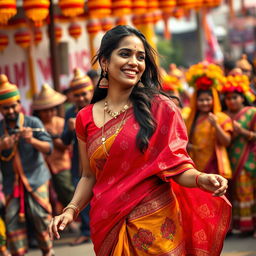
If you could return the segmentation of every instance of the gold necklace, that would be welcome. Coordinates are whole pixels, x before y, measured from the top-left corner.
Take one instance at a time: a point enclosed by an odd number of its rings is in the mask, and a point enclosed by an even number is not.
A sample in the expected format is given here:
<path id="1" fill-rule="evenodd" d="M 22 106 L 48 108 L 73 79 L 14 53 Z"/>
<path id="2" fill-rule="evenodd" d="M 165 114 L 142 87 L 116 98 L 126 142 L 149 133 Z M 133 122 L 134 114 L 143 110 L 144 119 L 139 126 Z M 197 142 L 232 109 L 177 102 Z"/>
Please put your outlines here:
<path id="1" fill-rule="evenodd" d="M 105 156 L 108 157 L 109 155 L 107 151 L 105 143 L 106 143 L 105 130 L 104 132 L 105 128 L 104 130 L 105 126 L 105 110 L 104 112 L 104 116 L 102 130 L 102 144 Z M 124 110 L 124 114 L 120 123 L 114 134 L 116 137 L 119 132 L 121 128 L 124 123 L 125 118 L 126 116 L 127 110 L 128 109 Z"/>
<path id="2" fill-rule="evenodd" d="M 105 100 L 104 107 L 104 112 L 105 112 L 111 116 L 111 117 L 116 118 L 122 113 L 126 111 L 129 107 L 128 103 L 127 105 L 126 103 L 123 108 L 119 111 L 114 111 L 110 109 L 108 104 L 107 100 Z"/>

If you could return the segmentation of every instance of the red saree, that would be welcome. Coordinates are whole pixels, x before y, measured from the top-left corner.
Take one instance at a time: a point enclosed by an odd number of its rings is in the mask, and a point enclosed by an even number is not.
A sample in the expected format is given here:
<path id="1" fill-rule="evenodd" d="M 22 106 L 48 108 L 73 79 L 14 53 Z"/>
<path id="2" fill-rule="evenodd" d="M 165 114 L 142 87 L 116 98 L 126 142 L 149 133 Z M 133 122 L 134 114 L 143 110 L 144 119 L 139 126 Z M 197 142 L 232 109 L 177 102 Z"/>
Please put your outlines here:
<path id="1" fill-rule="evenodd" d="M 93 190 L 94 195 L 91 201 L 90 221 L 92 238 L 96 255 L 102 256 L 139 255 L 203 255 L 216 256 L 220 254 L 225 236 L 229 226 L 230 214 L 230 204 L 223 198 L 217 198 L 206 192 L 196 189 L 184 188 L 171 181 L 171 177 L 194 167 L 193 163 L 186 151 L 187 141 L 186 129 L 178 109 L 169 99 L 161 96 L 154 98 L 152 112 L 157 124 L 156 130 L 149 142 L 149 147 L 143 155 L 136 146 L 136 137 L 139 127 L 133 116 L 132 108 L 128 111 L 126 121 L 122 129 L 115 138 L 109 152 L 109 157 L 104 161 L 99 161 L 98 167 L 92 168 L 96 175 L 96 183 Z M 176 218 L 175 223 L 179 223 L 178 227 L 172 229 L 171 236 L 166 236 L 165 227 L 172 224 L 171 220 L 166 216 L 165 221 L 161 227 L 161 243 L 167 240 L 174 242 L 175 230 L 179 230 L 179 238 L 176 242 L 177 246 L 166 251 L 159 251 L 159 246 L 154 241 L 160 244 L 158 237 L 153 231 L 149 232 L 151 226 L 155 228 L 154 222 L 146 225 L 147 229 L 139 228 L 136 234 L 130 237 L 128 222 L 132 222 L 132 218 L 142 218 L 153 206 L 152 219 L 158 221 L 154 216 L 155 212 L 162 216 L 163 211 L 160 210 L 172 203 L 174 209 L 178 213 L 168 212 L 178 217 L 180 208 L 181 218 Z M 92 114 L 92 104 L 78 113 L 76 126 L 77 136 L 86 142 L 89 159 L 96 150 L 96 142 L 101 140 L 101 129 L 94 124 Z M 110 120 L 105 126 L 106 134 L 113 135 L 111 131 L 118 121 Z M 148 242 L 141 245 L 136 242 L 142 233 L 146 236 Z M 153 253 L 149 248 L 154 246 L 158 248 Z M 124 243 L 119 244 L 123 238 Z M 168 244 L 167 249 L 172 247 Z"/>

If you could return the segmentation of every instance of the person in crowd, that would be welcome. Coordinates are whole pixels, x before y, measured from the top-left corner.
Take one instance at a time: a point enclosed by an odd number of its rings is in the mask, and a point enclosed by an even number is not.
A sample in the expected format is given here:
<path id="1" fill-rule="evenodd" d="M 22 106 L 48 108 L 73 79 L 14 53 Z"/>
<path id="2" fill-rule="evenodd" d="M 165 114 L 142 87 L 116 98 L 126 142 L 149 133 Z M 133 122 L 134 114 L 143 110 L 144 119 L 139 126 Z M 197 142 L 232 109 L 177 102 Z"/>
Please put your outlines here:
<path id="1" fill-rule="evenodd" d="M 227 78 L 222 90 L 224 97 L 224 111 L 233 121 L 234 131 L 231 144 L 228 149 L 233 175 L 231 190 L 233 209 L 233 222 L 232 227 L 240 231 L 244 234 L 253 234 L 256 239 L 256 226 L 255 222 L 256 208 L 256 139 L 256 108 L 251 105 L 255 98 L 250 89 L 248 77 L 242 74 L 242 70 L 235 68 Z"/>
<path id="2" fill-rule="evenodd" d="M 53 89 L 47 84 L 43 84 L 40 93 L 33 99 L 32 106 L 33 114 L 38 117 L 42 122 L 46 130 L 51 136 L 53 143 L 54 147 L 51 155 L 46 155 L 45 159 L 50 170 L 52 175 L 52 179 L 53 187 L 56 193 L 57 193 L 58 199 L 64 207 L 70 202 L 73 196 L 74 191 L 74 187 L 72 183 L 71 174 L 70 167 L 71 169 L 71 162 L 70 158 L 69 147 L 63 144 L 63 142 L 60 137 L 63 131 L 64 125 L 64 118 L 57 116 L 57 107 L 65 102 L 66 96 L 59 93 Z M 55 206 L 57 205 L 55 201 Z"/>
<path id="3" fill-rule="evenodd" d="M 5 208 L 5 197 L 2 189 L 2 173 L 0 173 L 0 256 L 11 256 L 11 255 L 8 250 L 6 244 L 7 246 L 6 233 L 6 227 L 4 222 Z"/>
<path id="4" fill-rule="evenodd" d="M 247 56 L 246 54 L 243 54 L 241 58 L 236 63 L 236 68 L 240 68 L 242 71 L 242 73 L 248 77 L 250 81 L 250 87 L 254 94 L 256 94 L 256 84 L 254 84 L 253 69 L 253 65 L 248 61 Z M 255 105 L 255 102 L 254 103 Z"/>
<path id="5" fill-rule="evenodd" d="M 220 255 L 223 242 L 229 223 L 230 213 L 230 206 L 222 196 L 227 188 L 227 180 L 217 174 L 203 174 L 195 169 L 192 161 L 186 151 L 187 139 L 186 130 L 179 111 L 175 104 L 170 99 L 159 92 L 160 84 L 159 73 L 155 60 L 154 52 L 142 33 L 130 26 L 117 26 L 110 30 L 104 35 L 96 58 L 99 62 L 102 70 L 101 78 L 93 97 L 91 104 L 79 112 L 76 121 L 76 129 L 83 168 L 83 175 L 80 180 L 72 200 L 60 216 L 53 217 L 49 229 L 50 235 L 59 238 L 59 230 L 63 230 L 67 224 L 71 222 L 84 207 L 91 201 L 91 229 L 95 252 L 97 256 L 144 255 L 197 255 L 201 254 L 214 256 Z"/>
<path id="6" fill-rule="evenodd" d="M 49 135 L 44 129 L 43 125 L 38 118 L 24 115 L 21 111 L 20 95 L 16 85 L 10 84 L 7 77 L 2 73 L 0 76 L 0 112 L 4 118 L 0 123 L 0 160 L 3 177 L 3 189 L 6 199 L 5 223 L 6 223 L 8 246 L 12 255 L 16 255 L 21 256 L 26 254 L 28 245 L 27 240 L 26 220 L 30 219 L 34 226 L 35 236 L 37 238 L 38 244 L 44 256 L 53 256 L 52 243 L 47 232 L 47 227 L 51 218 L 51 206 L 49 201 L 48 186 L 50 175 L 49 171 L 44 161 L 42 153 L 47 154 L 51 153 L 52 147 L 52 141 Z"/>
<path id="7" fill-rule="evenodd" d="M 191 66 L 186 75 L 189 84 L 194 87 L 195 91 L 191 100 L 191 112 L 186 120 L 186 124 L 189 137 L 189 142 L 188 149 L 191 157 L 199 171 L 210 173 L 218 173 L 229 179 L 232 177 L 232 173 L 226 149 L 226 147 L 230 145 L 233 128 L 231 119 L 221 111 L 221 105 L 217 89 L 222 84 L 224 77 L 221 68 L 214 64 L 211 64 L 207 62 L 203 62 Z"/>
<path id="8" fill-rule="evenodd" d="M 90 78 L 93 84 L 94 88 L 96 88 L 96 86 L 99 80 L 99 76 L 100 77 L 98 72 L 99 71 L 92 69 L 88 71 L 87 74 Z"/>
<path id="9" fill-rule="evenodd" d="M 64 129 L 61 138 L 65 145 L 72 145 L 72 156 L 71 171 L 73 183 L 76 188 L 78 183 L 81 176 L 81 163 L 79 159 L 78 144 L 75 132 L 75 122 L 76 116 L 79 110 L 80 110 L 89 104 L 92 98 L 93 94 L 93 85 L 91 79 L 87 76 L 82 73 L 80 69 L 74 69 L 74 77 L 70 83 L 69 92 L 72 96 L 74 105 L 66 111 Z M 81 234 L 70 245 L 78 245 L 89 241 L 90 236 L 89 217 L 89 205 L 80 213 L 81 221 Z"/>

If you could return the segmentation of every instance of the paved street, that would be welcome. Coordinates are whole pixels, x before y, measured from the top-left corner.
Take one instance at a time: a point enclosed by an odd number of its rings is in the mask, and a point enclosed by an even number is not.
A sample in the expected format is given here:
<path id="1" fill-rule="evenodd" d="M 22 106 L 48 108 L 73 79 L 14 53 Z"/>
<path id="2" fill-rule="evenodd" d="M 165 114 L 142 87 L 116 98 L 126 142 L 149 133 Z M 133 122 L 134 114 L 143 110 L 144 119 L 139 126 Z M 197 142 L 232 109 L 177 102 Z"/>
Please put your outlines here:
<path id="1" fill-rule="evenodd" d="M 222 256 L 256 256 L 256 239 L 250 238 L 240 238 L 237 236 L 233 236 L 227 238 L 224 245 L 224 249 L 221 255 Z M 56 256 L 94 256 L 92 244 L 86 244 L 74 247 L 70 247 L 69 244 L 73 239 L 74 235 L 72 235 L 72 237 L 68 234 L 64 234 L 64 235 L 60 240 L 55 242 L 54 248 L 55 250 Z M 28 255 L 29 256 L 41 256 L 41 254 L 39 250 L 33 250 L 31 249 Z"/>

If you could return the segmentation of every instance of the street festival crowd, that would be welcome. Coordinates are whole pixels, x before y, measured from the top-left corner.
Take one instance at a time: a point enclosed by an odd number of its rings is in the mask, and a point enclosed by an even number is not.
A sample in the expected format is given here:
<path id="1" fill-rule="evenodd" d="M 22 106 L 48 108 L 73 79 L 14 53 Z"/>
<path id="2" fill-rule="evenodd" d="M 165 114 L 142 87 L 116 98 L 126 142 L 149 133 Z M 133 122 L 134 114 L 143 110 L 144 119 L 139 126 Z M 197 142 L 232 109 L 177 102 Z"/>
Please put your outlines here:
<path id="1" fill-rule="evenodd" d="M 0 111 L 3 117 L 0 123 L 0 159 L 2 175 L 1 188 L 0 249 L 0 255 L 25 255 L 29 247 L 38 246 L 44 256 L 54 255 L 52 240 L 47 229 L 52 217 L 62 213 L 70 202 L 80 178 L 82 166 L 79 155 L 79 148 L 76 133 L 76 116 L 80 110 L 90 105 L 96 86 L 108 87 L 103 81 L 99 86 L 100 81 L 106 79 L 104 72 L 90 71 L 86 74 L 76 68 L 68 88 L 62 93 L 55 91 L 49 84 L 43 84 L 40 92 L 34 97 L 31 107 L 31 115 L 23 115 L 22 110 L 22 103 L 17 85 L 11 83 L 5 74 L 0 74 Z M 187 129 L 188 139 L 187 150 L 196 167 L 200 172 L 219 174 L 228 180 L 229 185 L 226 196 L 232 205 L 232 217 L 227 234 L 231 235 L 235 232 L 243 236 L 252 236 L 256 238 L 256 111 L 255 103 L 256 83 L 256 63 L 249 62 L 245 54 L 235 62 L 228 61 L 221 64 L 204 61 L 193 65 L 188 68 L 179 68 L 171 62 L 168 70 L 161 69 L 161 90 L 170 96 L 176 111 L 180 112 Z M 89 242 L 91 237 L 89 222 L 89 204 L 83 210 L 79 212 L 73 207 L 77 216 L 76 222 L 69 225 L 67 233 L 80 229 L 80 235 L 70 244 L 73 246 Z M 170 240 L 175 234 L 175 227 L 168 218 L 165 227 L 172 231 Z M 111 106 L 107 106 L 105 114 L 115 119 L 115 113 L 121 114 L 110 110 Z M 57 115 L 61 105 L 65 112 L 65 119 Z M 99 160 L 90 164 L 99 166 L 105 163 Z M 147 251 L 152 241 L 143 247 Z M 134 247 L 142 250 L 140 246 L 135 243 Z M 132 241 L 139 237 L 139 233 L 134 236 Z M 200 189 L 199 179 L 195 182 Z M 126 112 L 125 108 L 120 112 Z"/>

